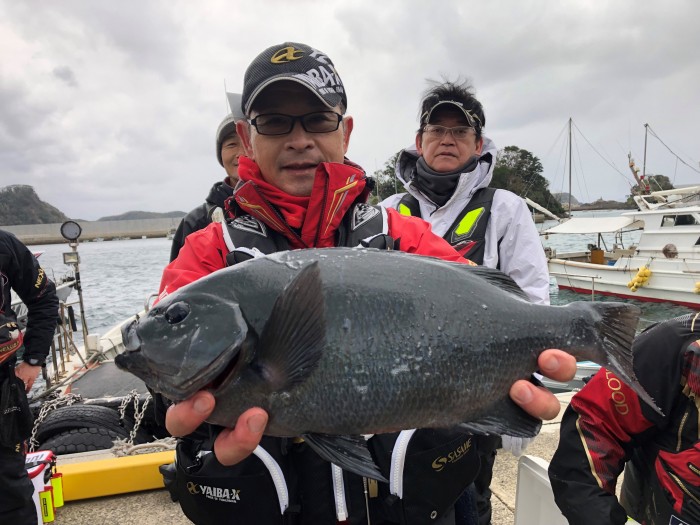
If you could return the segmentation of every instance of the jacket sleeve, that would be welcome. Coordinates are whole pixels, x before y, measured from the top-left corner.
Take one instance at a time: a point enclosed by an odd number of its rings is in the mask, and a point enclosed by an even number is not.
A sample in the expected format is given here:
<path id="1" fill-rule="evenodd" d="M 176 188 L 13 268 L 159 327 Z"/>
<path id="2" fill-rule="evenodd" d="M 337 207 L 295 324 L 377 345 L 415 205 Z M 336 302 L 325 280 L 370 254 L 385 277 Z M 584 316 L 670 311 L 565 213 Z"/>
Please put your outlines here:
<path id="1" fill-rule="evenodd" d="M 458 253 L 447 241 L 433 233 L 430 224 L 420 218 L 402 215 L 394 209 L 386 208 L 388 220 L 388 234 L 399 242 L 400 249 L 405 252 L 436 257 L 447 261 L 473 264 Z"/>
<path id="2" fill-rule="evenodd" d="M 177 257 L 184 244 L 184 241 L 187 235 L 185 232 L 186 223 L 185 225 L 185 218 L 183 218 L 179 224 L 176 231 L 172 241 L 170 257 L 170 262 L 174 261 Z"/>
<path id="3" fill-rule="evenodd" d="M 174 236 L 171 248 L 170 263 L 177 257 L 185 242 L 185 240 L 191 233 L 205 228 L 210 223 L 207 204 L 205 203 L 189 212 L 182 220 L 179 225 Z"/>
<path id="4" fill-rule="evenodd" d="M 166 266 L 161 280 L 158 301 L 183 286 L 225 267 L 228 250 L 224 241 L 221 223 L 212 223 L 207 227 L 191 234 L 186 237 L 185 242 L 176 259 Z"/>
<path id="5" fill-rule="evenodd" d="M 627 521 L 626 512 L 615 496 L 616 483 L 634 448 L 663 430 L 668 424 L 667 416 L 660 416 L 638 398 L 634 391 L 609 371 L 602 368 L 586 386 L 574 396 L 562 419 L 559 445 L 550 464 L 549 475 L 557 505 L 572 525 L 596 523 L 623 524 Z M 634 347 L 634 369 L 639 381 L 665 414 L 670 414 L 678 401 L 681 370 L 679 356 L 687 341 L 678 335 L 674 321 L 659 325 L 636 339 Z"/>
<path id="6" fill-rule="evenodd" d="M 13 235 L 6 233 L 0 238 L 2 245 L 0 252 L 8 257 L 7 276 L 9 286 L 13 288 L 28 308 L 28 320 L 24 340 L 25 349 L 24 360 L 34 358 L 44 361 L 48 355 L 58 319 L 58 300 L 54 283 L 47 276 L 30 250 Z"/>
<path id="7" fill-rule="evenodd" d="M 499 269 L 512 278 L 528 296 L 533 303 L 540 304 L 550 304 L 549 291 L 550 283 L 547 262 L 538 233 L 527 206 L 522 198 L 512 195 L 505 199 L 497 198 L 502 195 L 503 190 L 498 190 L 495 196 L 489 224 L 489 228 L 492 232 L 487 233 L 487 238 L 498 244 L 493 249 L 493 253 L 498 253 L 498 261 Z"/>

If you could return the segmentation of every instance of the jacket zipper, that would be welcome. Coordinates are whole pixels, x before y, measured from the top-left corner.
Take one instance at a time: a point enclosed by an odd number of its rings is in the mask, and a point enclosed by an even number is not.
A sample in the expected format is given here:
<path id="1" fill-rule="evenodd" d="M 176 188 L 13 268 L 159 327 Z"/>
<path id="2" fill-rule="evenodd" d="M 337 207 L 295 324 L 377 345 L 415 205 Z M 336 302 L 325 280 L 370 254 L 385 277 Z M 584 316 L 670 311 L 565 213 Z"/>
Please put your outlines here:
<path id="1" fill-rule="evenodd" d="M 327 205 L 328 185 L 328 177 L 326 177 L 324 181 L 323 194 L 321 213 L 317 222 L 316 231 L 313 247 L 317 247 L 320 236 L 320 231 L 323 221 L 325 214 L 325 210 Z"/>
<path id="2" fill-rule="evenodd" d="M 682 436 L 685 424 L 690 414 L 691 407 L 687 407 L 680 423 L 678 431 L 676 452 L 680 452 L 682 445 Z M 690 391 L 687 395 L 688 399 L 695 405 L 698 412 L 698 420 L 700 423 L 700 408 L 697 403 L 696 396 L 694 392 Z"/>
<path id="3" fill-rule="evenodd" d="M 700 500 L 689 491 L 686 487 L 682 480 L 676 475 L 671 472 L 668 473 L 674 481 L 685 494 L 690 498 L 697 504 L 700 505 Z"/>
<path id="4" fill-rule="evenodd" d="M 416 429 L 401 431 L 397 439 L 392 451 L 390 475 L 390 493 L 397 496 L 401 499 L 403 498 L 403 473 L 407 449 L 412 436 Z"/>
<path id="5" fill-rule="evenodd" d="M 341 468 L 334 464 L 331 464 L 332 474 L 337 521 L 342 522 L 346 521 L 348 518 L 347 506 L 345 494 L 345 490 L 343 476 L 343 472 Z"/>

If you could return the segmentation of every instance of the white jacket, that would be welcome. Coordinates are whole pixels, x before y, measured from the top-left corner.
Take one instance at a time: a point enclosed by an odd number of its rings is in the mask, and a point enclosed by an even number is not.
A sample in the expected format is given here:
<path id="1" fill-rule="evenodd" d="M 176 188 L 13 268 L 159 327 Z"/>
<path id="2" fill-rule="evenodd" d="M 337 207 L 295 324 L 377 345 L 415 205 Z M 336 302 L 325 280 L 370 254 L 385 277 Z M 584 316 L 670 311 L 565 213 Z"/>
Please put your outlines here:
<path id="1" fill-rule="evenodd" d="M 490 217 L 485 234 L 485 248 L 483 264 L 488 267 L 495 268 L 500 264 L 500 270 L 511 277 L 523 290 L 534 303 L 549 304 L 549 277 L 545 255 L 530 212 L 524 200 L 513 193 L 499 188 L 494 194 Z M 476 190 L 488 186 L 491 181 L 497 152 L 494 143 L 484 135 L 482 156 L 490 153 L 493 159 L 491 163 L 480 162 L 473 171 L 461 174 L 457 187 L 448 202 L 439 209 L 412 185 L 412 170 L 402 173 L 400 168 L 401 154 L 396 166 L 396 174 L 410 193 L 419 201 L 422 218 L 431 224 L 434 232 L 440 236 L 444 236 L 466 206 Z M 390 196 L 379 204 L 385 207 L 396 208 L 405 193 Z M 418 155 L 414 145 L 404 150 L 411 154 Z"/>

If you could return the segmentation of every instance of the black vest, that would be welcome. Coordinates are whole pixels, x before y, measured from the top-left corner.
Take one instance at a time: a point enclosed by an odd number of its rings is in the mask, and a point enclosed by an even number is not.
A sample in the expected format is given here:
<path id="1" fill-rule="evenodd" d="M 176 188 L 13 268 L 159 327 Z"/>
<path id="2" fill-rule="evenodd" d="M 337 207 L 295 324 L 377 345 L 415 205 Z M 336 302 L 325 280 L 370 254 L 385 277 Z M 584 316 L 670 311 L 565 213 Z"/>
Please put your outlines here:
<path id="1" fill-rule="evenodd" d="M 347 213 L 338 230 L 336 246 L 349 247 L 361 246 L 382 249 L 399 249 L 398 241 L 383 232 L 388 230 L 384 214 L 381 207 L 360 203 L 353 206 L 349 214 Z M 264 223 L 249 215 L 243 215 L 226 221 L 227 232 L 235 248 L 226 256 L 227 265 L 231 266 L 254 257 L 254 249 L 266 255 L 290 249 L 288 241 L 280 232 L 269 229 Z"/>
<path id="2" fill-rule="evenodd" d="M 485 236 L 494 196 L 496 189 L 487 187 L 477 190 L 443 237 L 447 241 L 466 258 L 478 264 L 483 264 L 485 249 Z M 406 193 L 399 203 L 398 210 L 401 214 L 421 217 L 420 206 L 418 201 L 412 194 Z"/>

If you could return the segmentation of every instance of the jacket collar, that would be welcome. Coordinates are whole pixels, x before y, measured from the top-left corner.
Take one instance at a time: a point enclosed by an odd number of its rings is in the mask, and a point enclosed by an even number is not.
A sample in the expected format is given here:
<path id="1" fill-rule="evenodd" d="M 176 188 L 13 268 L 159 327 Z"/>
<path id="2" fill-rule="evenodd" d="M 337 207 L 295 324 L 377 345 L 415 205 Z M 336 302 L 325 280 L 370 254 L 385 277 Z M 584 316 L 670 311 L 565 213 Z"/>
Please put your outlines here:
<path id="1" fill-rule="evenodd" d="M 328 247 L 335 246 L 336 239 L 335 235 L 344 217 L 355 202 L 365 202 L 371 189 L 366 175 L 360 167 L 346 159 L 344 163 L 321 163 L 317 168 L 311 194 L 308 199 L 295 197 L 277 191 L 273 193 L 265 190 L 265 184 L 256 182 L 262 179 L 259 168 L 255 162 L 242 156 L 239 162 L 239 171 L 242 164 L 248 172 L 244 182 L 237 187 L 234 196 L 237 205 L 241 210 L 266 224 L 270 228 L 284 235 L 289 241 L 292 248 Z M 284 198 L 283 207 L 275 203 Z M 302 225 L 298 227 L 290 227 L 290 222 Z"/>

